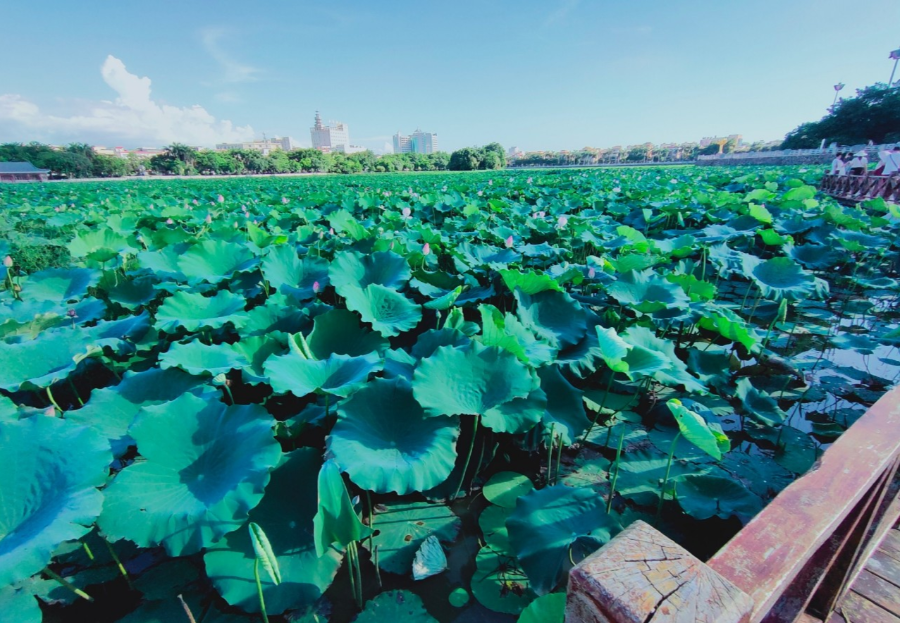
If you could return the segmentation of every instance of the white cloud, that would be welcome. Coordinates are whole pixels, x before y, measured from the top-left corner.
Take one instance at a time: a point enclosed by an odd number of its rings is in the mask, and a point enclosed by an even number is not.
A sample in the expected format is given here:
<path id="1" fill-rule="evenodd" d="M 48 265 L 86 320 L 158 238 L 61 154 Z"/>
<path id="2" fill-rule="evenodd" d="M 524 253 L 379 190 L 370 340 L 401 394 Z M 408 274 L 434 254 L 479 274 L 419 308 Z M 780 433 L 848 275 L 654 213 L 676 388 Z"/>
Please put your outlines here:
<path id="1" fill-rule="evenodd" d="M 226 83 L 234 83 L 249 82 L 257 80 L 257 74 L 261 73 L 258 68 L 239 62 L 232 58 L 219 44 L 220 39 L 229 33 L 224 29 L 220 28 L 209 28 L 201 32 L 202 43 L 208 54 L 220 64 L 224 73 L 220 81 Z"/>
<path id="2" fill-rule="evenodd" d="M 200 146 L 210 146 L 218 142 L 246 141 L 255 135 L 251 126 L 234 126 L 229 120 L 218 120 L 200 105 L 180 107 L 155 102 L 151 96 L 151 80 L 128 72 L 122 61 L 110 54 L 102 65 L 101 74 L 105 82 L 118 95 L 114 101 L 102 100 L 79 105 L 83 110 L 71 116 L 59 116 L 42 112 L 38 106 L 17 94 L 0 94 L 0 139 L 15 139 L 1 135 L 7 132 L 4 121 L 16 126 L 19 133 L 30 132 L 26 139 L 78 140 L 112 142 L 131 141 L 136 144 L 162 145 L 175 141 Z M 70 108 L 77 107 L 72 102 Z"/>

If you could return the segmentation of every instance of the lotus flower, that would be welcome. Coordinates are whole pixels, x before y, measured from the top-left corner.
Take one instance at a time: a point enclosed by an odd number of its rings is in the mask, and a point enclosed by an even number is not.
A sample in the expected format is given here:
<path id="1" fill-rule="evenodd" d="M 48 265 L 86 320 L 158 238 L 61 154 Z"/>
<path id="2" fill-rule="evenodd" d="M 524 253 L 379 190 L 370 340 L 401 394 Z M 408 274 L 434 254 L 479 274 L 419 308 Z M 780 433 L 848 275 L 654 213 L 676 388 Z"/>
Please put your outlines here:
<path id="1" fill-rule="evenodd" d="M 588 273 L 588 277 L 592 279 L 595 277 L 595 268 L 593 267 L 589 267 Z"/>
<path id="2" fill-rule="evenodd" d="M 289 199 L 285 197 L 282 197 L 281 200 L 282 204 L 287 204 L 289 203 Z"/>
<path id="3" fill-rule="evenodd" d="M 479 190 L 477 193 L 477 194 L 479 197 L 483 196 L 483 191 Z"/>
<path id="4" fill-rule="evenodd" d="M 225 200 L 224 196 L 220 194 L 217 196 L 217 200 L 219 203 L 223 203 Z"/>
<path id="5" fill-rule="evenodd" d="M 211 224 L 212 220 L 212 218 L 210 214 L 209 213 L 206 217 L 205 221 L 207 224 Z"/>
<path id="6" fill-rule="evenodd" d="M 318 293 L 320 289 L 320 283 L 317 281 L 315 281 L 312 286 L 313 291 L 314 293 Z"/>
<path id="7" fill-rule="evenodd" d="M 168 225 L 172 225 L 174 224 L 174 220 L 172 218 L 168 218 L 166 221 L 167 226 Z"/>
<path id="8" fill-rule="evenodd" d="M 239 226 L 238 222 L 236 221 L 234 222 L 233 223 L 233 228 L 238 228 Z"/>
<path id="9" fill-rule="evenodd" d="M 526 182 L 529 184 L 532 184 L 533 180 L 533 178 L 532 177 L 528 177 Z"/>
<path id="10" fill-rule="evenodd" d="M 407 220 L 411 218 L 411 209 L 408 207 L 404 207 L 401 212 L 403 220 Z"/>
<path id="11" fill-rule="evenodd" d="M 422 251 L 422 255 L 426 256 L 430 254 L 430 247 L 429 243 L 426 242 L 423 246 Z"/>
<path id="12" fill-rule="evenodd" d="M 4 258 L 3 263 L 3 265 L 7 268 L 9 268 L 13 266 L 13 259 L 8 255 Z"/>
<path id="13" fill-rule="evenodd" d="M 56 417 L 56 410 L 54 406 L 49 407 L 43 411 L 43 415 L 47 416 L 48 417 Z"/>
<path id="14" fill-rule="evenodd" d="M 505 240 L 505 244 L 506 248 L 512 248 L 513 246 L 513 236 L 511 235 Z"/>
<path id="15" fill-rule="evenodd" d="M 544 211 L 538 211 L 534 213 L 534 218 L 544 218 L 546 214 Z"/>
<path id="16" fill-rule="evenodd" d="M 329 234 L 334 237 L 335 233 L 333 228 L 329 228 Z"/>
<path id="17" fill-rule="evenodd" d="M 560 229 L 566 226 L 568 222 L 568 220 L 567 216 L 563 215 L 558 218 L 557 225 Z"/>
<path id="18" fill-rule="evenodd" d="M 492 180 L 489 180 L 488 183 L 489 186 L 492 186 L 493 183 Z"/>
<path id="19" fill-rule="evenodd" d="M 197 199 L 193 199 L 192 202 L 195 205 L 199 205 Z"/>
<path id="20" fill-rule="evenodd" d="M 618 187 L 615 187 L 611 190 L 615 193 L 620 193 L 622 189 L 621 188 L 621 187 L 616 186 Z"/>

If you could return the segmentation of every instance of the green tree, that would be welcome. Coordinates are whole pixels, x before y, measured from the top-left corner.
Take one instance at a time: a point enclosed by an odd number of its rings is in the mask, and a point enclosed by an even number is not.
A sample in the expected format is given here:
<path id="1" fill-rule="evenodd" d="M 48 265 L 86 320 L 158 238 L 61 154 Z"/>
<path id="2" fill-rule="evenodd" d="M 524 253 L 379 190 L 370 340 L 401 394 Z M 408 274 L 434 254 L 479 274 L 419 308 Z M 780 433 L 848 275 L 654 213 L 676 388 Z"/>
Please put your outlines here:
<path id="1" fill-rule="evenodd" d="M 128 164 L 126 160 L 120 157 L 107 155 L 95 154 L 92 163 L 92 175 L 95 177 L 121 177 L 128 174 Z"/>
<path id="2" fill-rule="evenodd" d="M 505 168 L 507 164 L 506 152 L 500 143 L 493 142 L 483 146 L 484 157 L 482 160 L 482 168 L 487 169 L 496 169 Z M 494 153 L 495 157 L 489 155 Z"/>
<path id="3" fill-rule="evenodd" d="M 451 155 L 448 166 L 449 170 L 464 171 L 476 170 L 480 167 L 481 161 L 481 155 L 479 149 L 468 147 L 454 151 Z"/>

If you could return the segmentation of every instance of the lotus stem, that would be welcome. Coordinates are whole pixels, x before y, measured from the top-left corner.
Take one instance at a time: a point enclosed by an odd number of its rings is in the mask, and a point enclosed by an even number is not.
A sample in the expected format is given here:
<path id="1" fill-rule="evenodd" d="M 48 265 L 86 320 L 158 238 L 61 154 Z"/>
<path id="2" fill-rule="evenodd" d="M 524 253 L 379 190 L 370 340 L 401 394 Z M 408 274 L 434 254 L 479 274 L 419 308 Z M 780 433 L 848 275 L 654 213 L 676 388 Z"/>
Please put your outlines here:
<path id="1" fill-rule="evenodd" d="M 62 408 L 58 405 L 53 396 L 50 389 L 50 386 L 47 386 L 46 391 L 48 397 L 50 401 L 53 405 L 59 412 L 61 414 L 64 412 Z"/>
<path id="2" fill-rule="evenodd" d="M 584 434 L 581 439 L 582 446 L 586 441 L 598 419 L 602 414 L 603 406 L 604 408 L 608 396 L 616 373 L 610 370 L 610 377 L 607 383 L 604 395 L 597 413 L 592 420 L 590 425 Z M 608 445 L 608 438 L 607 443 Z"/>
<path id="3" fill-rule="evenodd" d="M 563 448 L 563 439 L 561 433 L 558 437 L 558 441 L 559 443 L 557 451 L 557 458 L 556 469 L 554 475 L 554 484 L 557 484 L 559 479 L 559 474 L 561 463 L 561 456 Z"/>
<path id="4" fill-rule="evenodd" d="M 262 586 L 259 571 L 259 558 L 254 558 L 254 576 L 257 588 L 257 591 L 260 604 L 261 613 L 264 623 L 268 623 L 268 619 L 265 604 Z"/>
<path id="5" fill-rule="evenodd" d="M 103 538 L 103 541 L 107 547 L 112 558 L 116 564 L 121 574 L 125 579 L 129 586 L 129 587 L 133 587 L 129 576 L 121 561 L 115 552 L 111 544 Z"/>
<path id="6" fill-rule="evenodd" d="M 230 404 L 232 405 L 236 404 L 232 393 L 228 384 L 228 383 L 227 379 L 223 386 L 230 400 Z"/>
<path id="7" fill-rule="evenodd" d="M 69 590 L 79 597 L 89 602 L 94 602 L 93 598 L 83 591 L 79 589 L 47 567 L 44 569 L 44 573 L 67 589 Z"/>
<path id="8" fill-rule="evenodd" d="M 675 436 L 671 445 L 665 474 L 661 488 L 656 517 L 656 522 L 658 523 L 661 516 L 662 508 L 666 492 L 666 486 L 669 478 L 671 466 L 677 442 L 681 435 L 680 430 Z"/>
<path id="9" fill-rule="evenodd" d="M 378 545 L 373 547 L 373 559 L 375 570 L 377 580 L 380 588 L 382 587 L 382 580 L 380 574 Z"/>
<path id="10" fill-rule="evenodd" d="M 552 422 L 550 429 L 550 440 L 547 446 L 547 450 L 548 454 L 547 459 L 547 466 L 546 485 L 550 486 L 551 484 L 552 462 L 553 452 L 554 435 L 555 431 L 555 422 Z"/>
<path id="11" fill-rule="evenodd" d="M 72 378 L 67 378 L 67 381 L 71 388 L 76 398 L 80 405 L 80 406 L 84 406 L 85 402 L 81 399 L 76 387 L 75 386 L 71 379 Z"/>
<path id="12" fill-rule="evenodd" d="M 89 560 L 93 561 L 95 558 L 89 546 L 84 542 L 82 542 L 82 546 L 85 552 L 89 559 Z"/>
<path id="13" fill-rule="evenodd" d="M 614 498 L 615 490 L 619 473 L 620 459 L 625 435 L 626 431 L 623 425 L 618 444 L 614 469 L 607 505 L 607 513 L 611 512 L 612 503 Z"/>
<path id="14" fill-rule="evenodd" d="M 368 524 L 370 529 L 373 529 L 374 521 L 374 510 L 371 498 L 371 493 L 367 489 L 366 494 L 368 514 Z M 374 549 L 373 536 L 371 533 L 368 537 L 370 551 Z"/>
<path id="15" fill-rule="evenodd" d="M 750 314 L 748 320 L 747 319 L 748 324 L 751 322 L 762 297 L 762 291 L 761 289 L 756 298 Z"/>
<path id="16" fill-rule="evenodd" d="M 454 501 L 462 488 L 473 452 L 480 421 L 480 414 L 476 414 L 471 441 L 458 486 L 456 491 L 450 499 L 450 503 Z"/>
<path id="17" fill-rule="evenodd" d="M 177 596 L 183 608 L 188 619 L 189 623 L 196 623 L 196 620 L 188 605 L 181 594 L 177 595 Z"/>
<path id="18" fill-rule="evenodd" d="M 740 311 L 743 311 L 747 299 L 750 292 L 753 288 L 753 283 L 749 281 L 748 286 L 748 287 L 746 291 L 740 307 Z"/>

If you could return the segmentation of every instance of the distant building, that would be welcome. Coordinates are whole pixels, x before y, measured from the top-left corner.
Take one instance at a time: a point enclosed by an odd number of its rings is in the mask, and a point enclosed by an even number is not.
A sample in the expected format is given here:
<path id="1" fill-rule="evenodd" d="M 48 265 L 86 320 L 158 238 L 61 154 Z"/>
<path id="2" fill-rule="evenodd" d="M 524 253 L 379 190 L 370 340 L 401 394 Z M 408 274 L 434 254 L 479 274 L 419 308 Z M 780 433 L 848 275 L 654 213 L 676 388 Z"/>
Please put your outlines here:
<path id="1" fill-rule="evenodd" d="M 524 155 L 524 152 L 516 146 L 511 146 L 507 151 L 507 158 L 514 159 Z"/>
<path id="2" fill-rule="evenodd" d="M 127 158 L 128 154 L 128 150 L 120 146 L 119 147 L 109 148 L 102 146 L 94 146 L 93 149 L 96 154 L 101 155 L 113 156 L 123 158 Z"/>
<path id="3" fill-rule="evenodd" d="M 324 152 L 333 152 L 352 153 L 349 135 L 349 127 L 345 124 L 341 122 L 331 122 L 331 125 L 324 125 L 319 112 L 317 110 L 314 125 L 310 130 L 311 139 L 313 148 L 317 149 Z M 359 151 L 364 150 L 361 147 Z"/>
<path id="4" fill-rule="evenodd" d="M 393 138 L 394 146 L 394 153 L 408 153 L 431 154 L 439 151 L 438 146 L 438 136 L 436 133 L 424 132 L 417 128 L 414 133 L 409 136 L 402 136 L 399 131 Z"/>
<path id="5" fill-rule="evenodd" d="M 31 162 L 0 162 L 0 182 L 42 181 L 47 181 L 50 171 L 36 168 Z"/>
<path id="6" fill-rule="evenodd" d="M 742 135 L 738 134 L 733 134 L 726 137 L 720 137 L 716 136 L 712 137 L 703 137 L 699 143 L 699 147 L 702 148 L 709 146 L 711 144 L 717 144 L 721 141 L 734 141 L 736 147 L 743 145 Z"/>
<path id="7" fill-rule="evenodd" d="M 220 151 L 229 150 L 252 150 L 259 151 L 265 155 L 267 155 L 273 151 L 277 150 L 290 151 L 294 148 L 294 143 L 290 137 L 274 137 L 269 139 L 236 143 L 221 143 L 216 145 L 216 149 Z"/>
<path id="8" fill-rule="evenodd" d="M 138 158 L 143 159 L 148 159 L 154 156 L 166 153 L 166 150 L 161 148 L 142 147 L 138 147 L 138 148 L 129 152 L 131 154 Z"/>

